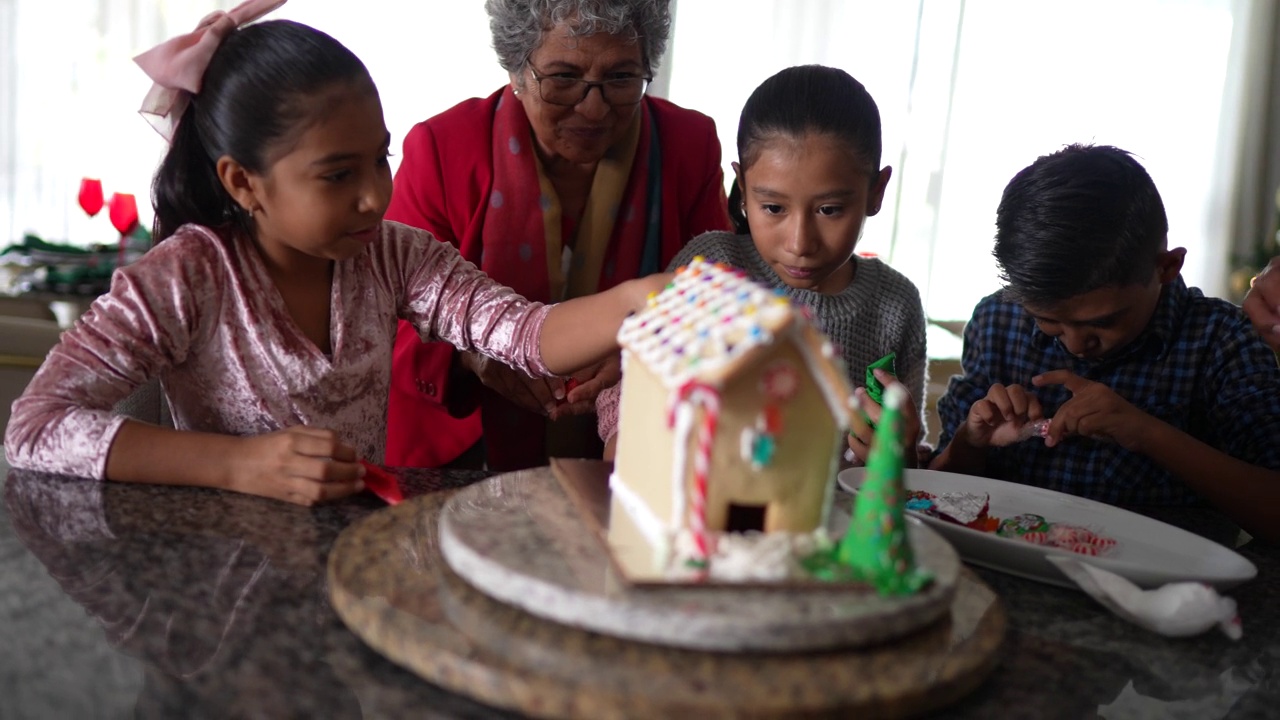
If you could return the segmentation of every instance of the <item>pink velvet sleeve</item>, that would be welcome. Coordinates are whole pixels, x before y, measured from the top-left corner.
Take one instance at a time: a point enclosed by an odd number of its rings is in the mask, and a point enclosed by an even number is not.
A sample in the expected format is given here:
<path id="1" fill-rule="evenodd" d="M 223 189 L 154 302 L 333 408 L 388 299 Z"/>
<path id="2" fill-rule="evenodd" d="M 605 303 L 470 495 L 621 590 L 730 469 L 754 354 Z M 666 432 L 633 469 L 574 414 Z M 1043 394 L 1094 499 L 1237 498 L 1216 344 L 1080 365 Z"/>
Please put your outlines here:
<path id="1" fill-rule="evenodd" d="M 551 306 L 527 300 L 508 287 L 498 283 L 462 257 L 452 245 L 434 240 L 427 232 L 399 225 L 397 231 L 413 236 L 405 239 L 403 244 L 410 248 L 409 257 L 402 261 L 408 277 L 401 317 L 411 323 L 423 337 L 439 339 L 451 343 L 460 350 L 475 350 L 535 377 L 552 375 L 543 361 L 540 342 L 542 327 Z"/>
<path id="2" fill-rule="evenodd" d="M 115 273 L 110 291 L 96 300 L 82 318 L 63 334 L 58 345 L 51 351 L 21 397 L 15 401 L 5 436 L 5 454 L 12 466 L 98 479 L 105 478 L 107 454 L 125 417 L 112 414 L 113 405 L 164 368 L 182 361 L 189 343 L 198 308 L 217 302 L 213 295 L 216 272 L 185 257 L 177 243 L 162 243 L 141 261 Z"/>

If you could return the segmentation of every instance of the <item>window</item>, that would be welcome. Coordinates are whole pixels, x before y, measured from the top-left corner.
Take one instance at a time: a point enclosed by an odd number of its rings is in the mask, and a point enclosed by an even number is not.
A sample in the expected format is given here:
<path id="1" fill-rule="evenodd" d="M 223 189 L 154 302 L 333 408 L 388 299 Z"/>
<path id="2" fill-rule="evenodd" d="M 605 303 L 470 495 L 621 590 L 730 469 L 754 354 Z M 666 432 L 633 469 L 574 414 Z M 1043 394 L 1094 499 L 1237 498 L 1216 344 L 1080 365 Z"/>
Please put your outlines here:
<path id="1" fill-rule="evenodd" d="M 671 73 L 670 98 L 677 103 L 702 110 L 715 118 L 725 151 L 726 175 L 732 177 L 737 117 L 746 98 L 761 80 L 785 66 L 812 62 L 842 67 L 863 82 L 881 107 L 885 151 L 882 162 L 895 168 L 882 213 L 868 222 L 860 249 L 877 253 L 917 283 L 931 319 L 964 321 L 977 301 L 999 286 L 991 250 L 996 205 L 1007 180 L 1037 157 L 1074 141 L 1113 144 L 1135 153 L 1161 189 L 1170 222 L 1170 243 L 1189 248 L 1185 279 L 1210 294 L 1223 294 L 1230 251 L 1228 214 L 1243 122 L 1240 86 L 1247 28 L 1258 5 L 1228 0 L 1152 0 L 1025 3 L 1019 0 L 922 1 L 915 3 L 821 0 L 802 3 L 744 0 L 732 4 L 686 0 L 678 4 L 672 55 L 664 70 Z"/>
<path id="2" fill-rule="evenodd" d="M 1257 27 L 1269 27 L 1272 4 L 1232 0 L 1088 0 L 1028 3 L 1017 0 L 805 0 L 682 0 L 675 5 L 674 35 L 652 91 L 713 116 L 720 131 L 727 179 L 732 177 L 737 118 L 745 98 L 765 77 L 788 65 L 815 62 L 842 67 L 865 83 L 881 107 L 886 163 L 895 167 L 883 212 L 868 223 L 860 249 L 881 255 L 917 283 L 932 319 L 965 320 L 976 300 L 998 287 L 990 249 L 996 203 L 1007 179 L 1037 156 L 1076 141 L 1117 144 L 1136 153 L 1157 181 L 1169 212 L 1172 243 L 1188 247 L 1187 281 L 1215 295 L 1224 293 L 1238 175 L 1249 160 L 1243 148 L 1244 107 L 1251 94 L 1246 80 L 1269 54 L 1257 51 Z M 164 143 L 135 112 L 150 83 L 130 58 L 165 38 L 190 30 L 209 10 L 234 6 L 235 0 L 0 0 L 0 59 L 0 242 L 7 243 L 29 229 L 49 239 L 85 243 L 115 240 L 106 217 L 87 218 L 75 203 L 80 177 L 99 177 L 106 191 L 137 194 L 143 223 L 150 223 L 149 182 Z M 287 3 L 270 17 L 297 19 L 330 32 L 364 60 L 380 88 L 394 153 L 411 125 L 466 98 L 486 95 L 508 80 L 494 58 L 482 1 L 405 3 L 392 0 L 365 0 L 353 16 L 350 3 L 312 1 Z"/>
<path id="3" fill-rule="evenodd" d="M 0 247 L 30 231 L 50 240 L 76 243 L 114 242 L 117 236 L 103 213 L 91 219 L 77 207 L 76 198 L 82 176 L 100 178 L 106 194 L 128 192 L 137 195 L 142 224 L 150 225 L 149 183 L 166 145 L 136 111 L 151 82 L 132 61 L 133 56 L 170 37 L 190 31 L 210 11 L 235 7 L 236 0 L 0 0 L 0 47 L 12 47 L 12 54 L 0 58 L 0 234 Z M 287 3 L 267 17 L 297 20 L 321 29 L 343 42 L 365 62 L 380 89 L 394 154 L 412 125 L 467 98 L 489 94 L 508 80 L 493 54 L 483 2 L 404 3 L 393 0 L 364 0 L 355 14 L 350 3 L 310 0 Z"/>

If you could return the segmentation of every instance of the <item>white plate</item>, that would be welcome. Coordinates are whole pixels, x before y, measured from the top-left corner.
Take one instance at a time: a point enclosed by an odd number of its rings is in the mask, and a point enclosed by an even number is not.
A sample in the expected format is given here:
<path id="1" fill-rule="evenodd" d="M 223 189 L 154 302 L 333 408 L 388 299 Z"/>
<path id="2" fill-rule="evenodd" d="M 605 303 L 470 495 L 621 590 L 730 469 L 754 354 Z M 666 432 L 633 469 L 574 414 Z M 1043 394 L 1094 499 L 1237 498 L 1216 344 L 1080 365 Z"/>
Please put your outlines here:
<path id="1" fill-rule="evenodd" d="M 1047 521 L 1087 526 L 1116 540 L 1116 545 L 1105 557 L 1087 557 L 1089 563 L 1124 576 L 1145 589 L 1177 581 L 1199 581 L 1224 589 L 1254 578 L 1257 568 L 1241 555 L 1217 543 L 1159 521 L 1103 503 L 1027 485 L 932 470 L 907 470 L 904 477 L 905 488 L 933 493 L 949 492 L 988 493 L 990 515 L 1003 518 L 1030 512 L 1044 517 Z M 1076 588 L 1046 557 L 1051 553 L 1083 558 L 1069 550 L 1042 546 L 973 529 L 917 513 L 913 513 L 944 536 L 967 562 L 1039 581 Z M 840 487 L 855 493 L 862 482 L 866 468 L 849 468 L 837 474 Z"/>

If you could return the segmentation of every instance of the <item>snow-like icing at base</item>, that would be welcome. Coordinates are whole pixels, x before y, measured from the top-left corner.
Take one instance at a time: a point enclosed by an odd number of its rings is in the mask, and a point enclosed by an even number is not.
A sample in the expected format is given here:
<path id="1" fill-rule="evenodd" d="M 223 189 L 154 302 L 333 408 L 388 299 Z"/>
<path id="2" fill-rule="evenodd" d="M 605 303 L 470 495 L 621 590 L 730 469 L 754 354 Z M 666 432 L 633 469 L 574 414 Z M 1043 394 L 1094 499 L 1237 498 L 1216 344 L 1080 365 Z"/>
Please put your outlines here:
<path id="1" fill-rule="evenodd" d="M 699 578 L 730 582 L 774 582 L 795 579 L 812 579 L 812 574 L 803 566 L 803 561 L 816 553 L 830 550 L 834 545 L 824 528 L 805 533 L 772 532 L 722 533 L 713 536 L 712 553 L 702 565 L 698 563 L 693 534 L 686 529 L 675 534 L 673 558 L 666 572 L 673 579 L 690 579 Z"/>

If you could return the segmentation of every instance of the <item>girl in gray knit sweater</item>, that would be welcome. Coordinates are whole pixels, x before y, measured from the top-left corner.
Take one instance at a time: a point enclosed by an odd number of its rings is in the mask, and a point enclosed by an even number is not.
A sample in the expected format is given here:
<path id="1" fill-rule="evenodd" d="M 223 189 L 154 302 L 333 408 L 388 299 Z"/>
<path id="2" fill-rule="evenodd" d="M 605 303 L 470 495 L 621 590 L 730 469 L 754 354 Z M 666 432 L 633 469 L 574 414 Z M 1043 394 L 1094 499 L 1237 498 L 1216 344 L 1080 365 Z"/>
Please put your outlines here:
<path id="1" fill-rule="evenodd" d="M 923 399 L 926 376 L 925 318 L 918 291 L 911 281 L 879 260 L 854 254 L 866 218 L 879 212 L 892 169 L 880 166 L 881 132 L 878 108 L 861 83 L 842 70 L 816 65 L 790 67 L 769 78 L 752 93 L 741 114 L 737 138 L 739 162 L 732 163 L 736 176 L 729 203 L 739 233 L 710 232 L 693 239 L 672 262 L 670 270 L 698 256 L 740 267 L 755 281 L 782 290 L 794 301 L 810 307 L 819 326 L 841 350 L 859 402 L 874 422 L 881 411 L 863 387 L 867 366 L 890 352 L 896 353 L 897 376 L 913 398 Z M 617 428 L 619 385 L 599 394 L 597 405 L 606 458 L 612 458 Z M 907 438 L 914 445 L 923 437 L 918 402 L 909 402 Z M 866 459 L 871 433 L 865 429 L 849 435 L 850 450 L 857 457 Z M 885 373 L 876 376 L 885 385 L 898 381 Z"/>

